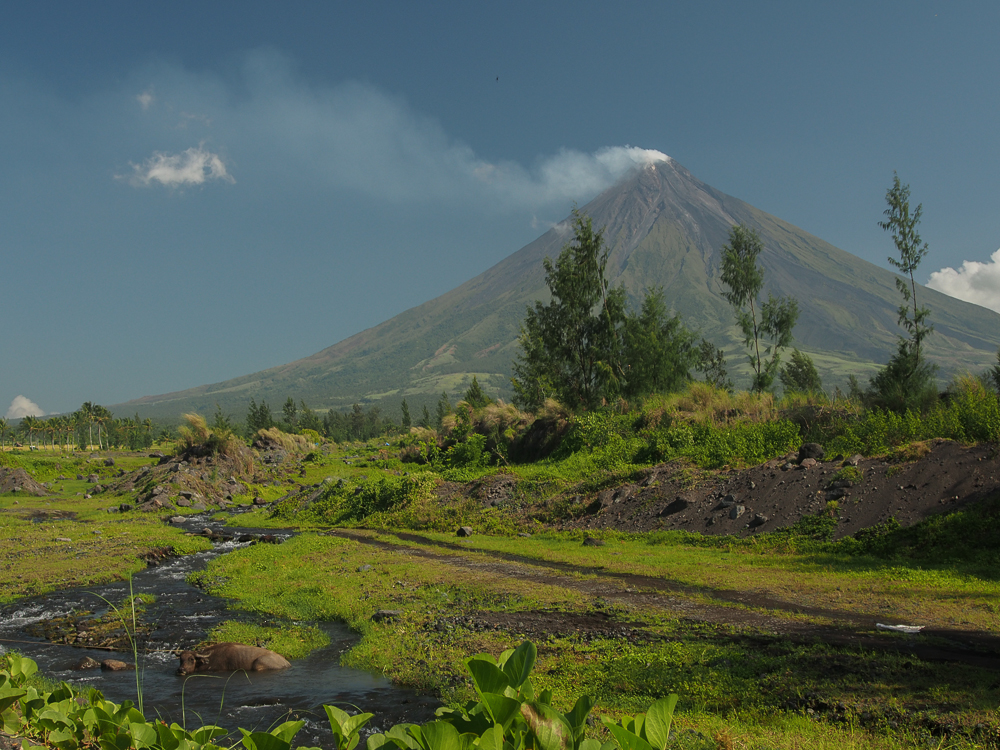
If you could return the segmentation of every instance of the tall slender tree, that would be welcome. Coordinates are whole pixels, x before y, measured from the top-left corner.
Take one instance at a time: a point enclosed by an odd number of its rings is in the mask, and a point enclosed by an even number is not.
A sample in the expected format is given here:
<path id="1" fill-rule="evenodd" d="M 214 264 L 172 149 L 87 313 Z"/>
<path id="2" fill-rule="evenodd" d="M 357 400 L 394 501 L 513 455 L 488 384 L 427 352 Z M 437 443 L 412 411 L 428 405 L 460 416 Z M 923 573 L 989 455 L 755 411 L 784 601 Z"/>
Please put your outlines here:
<path id="1" fill-rule="evenodd" d="M 793 329 L 799 313 L 797 301 L 791 297 L 776 298 L 769 292 L 767 301 L 762 303 L 758 298 L 763 288 L 764 276 L 762 267 L 756 262 L 764 246 L 757 232 L 742 224 L 731 228 L 728 243 L 722 247 L 722 267 L 721 280 L 726 289 L 722 294 L 735 311 L 738 324 L 744 335 L 744 342 L 749 351 L 749 359 L 753 372 L 752 391 L 761 392 L 769 390 L 780 368 L 780 352 L 791 343 Z"/>
<path id="2" fill-rule="evenodd" d="M 928 250 L 927 243 L 923 242 L 917 230 L 922 213 L 922 204 L 911 212 L 909 204 L 910 186 L 902 184 L 894 171 L 893 183 L 886 193 L 887 208 L 883 213 L 886 219 L 877 223 L 884 230 L 890 232 L 899 255 L 898 260 L 890 256 L 888 261 L 907 278 L 896 277 L 896 286 L 904 300 L 898 309 L 898 324 L 908 333 L 908 337 L 899 336 L 896 352 L 885 366 L 872 377 L 864 398 L 868 404 L 900 412 L 908 410 L 922 411 L 930 407 L 937 399 L 936 367 L 925 359 L 922 352 L 922 342 L 934 329 L 927 321 L 930 311 L 918 304 L 914 273 Z"/>
<path id="3" fill-rule="evenodd" d="M 933 331 L 933 326 L 926 322 L 931 311 L 918 305 L 914 273 L 928 250 L 928 245 L 922 239 L 917 229 L 922 213 L 922 203 L 911 214 L 909 204 L 910 186 L 901 184 L 898 174 L 894 171 L 893 184 L 886 192 L 887 209 L 882 213 L 887 219 L 877 223 L 884 230 L 890 232 L 899 255 L 898 260 L 890 255 L 887 261 L 909 279 L 896 278 L 896 285 L 903 298 L 903 302 L 898 310 L 898 323 L 910 334 L 910 347 L 919 359 L 922 340 Z"/>

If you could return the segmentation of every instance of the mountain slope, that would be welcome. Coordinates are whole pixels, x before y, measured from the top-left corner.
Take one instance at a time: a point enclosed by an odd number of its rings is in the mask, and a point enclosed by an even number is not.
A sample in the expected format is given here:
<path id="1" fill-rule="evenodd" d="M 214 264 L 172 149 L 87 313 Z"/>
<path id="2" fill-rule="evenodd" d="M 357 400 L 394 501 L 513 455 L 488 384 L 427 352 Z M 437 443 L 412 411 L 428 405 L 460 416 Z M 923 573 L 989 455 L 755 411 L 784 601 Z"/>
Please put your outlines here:
<path id="1" fill-rule="evenodd" d="M 647 286 L 662 286 L 668 303 L 694 328 L 727 350 L 731 369 L 745 368 L 745 358 L 731 310 L 719 293 L 720 250 L 732 225 L 743 222 L 757 229 L 765 245 L 760 260 L 765 269 L 765 290 L 798 298 L 801 311 L 794 344 L 812 354 L 827 385 L 842 384 L 850 372 L 863 377 L 892 354 L 899 331 L 896 310 L 900 301 L 893 274 L 699 181 L 673 160 L 641 167 L 582 208 L 604 232 L 610 248 L 609 274 L 637 302 Z M 211 412 L 217 403 L 241 415 L 250 397 L 278 406 L 290 395 L 320 409 L 345 407 L 356 401 L 384 401 L 394 409 L 404 396 L 414 405 L 434 399 L 444 390 L 458 394 L 474 373 L 494 390 L 506 388 L 521 320 L 529 303 L 548 299 L 542 259 L 556 256 L 572 235 L 569 218 L 497 265 L 453 290 L 302 360 L 225 382 L 129 402 L 120 408 L 155 416 L 173 416 L 188 410 Z M 947 373 L 959 367 L 979 371 L 992 360 L 1000 337 L 1000 314 L 921 287 L 918 291 L 920 304 L 929 306 L 936 333 L 928 339 L 927 352 Z"/>

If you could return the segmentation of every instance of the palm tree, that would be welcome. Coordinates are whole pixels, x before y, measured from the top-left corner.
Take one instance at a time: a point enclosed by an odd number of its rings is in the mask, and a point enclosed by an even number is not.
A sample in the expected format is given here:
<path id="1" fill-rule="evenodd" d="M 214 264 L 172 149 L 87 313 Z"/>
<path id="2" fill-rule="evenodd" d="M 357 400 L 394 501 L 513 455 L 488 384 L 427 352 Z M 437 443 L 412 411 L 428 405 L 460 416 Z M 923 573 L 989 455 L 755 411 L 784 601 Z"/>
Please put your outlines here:
<path id="1" fill-rule="evenodd" d="M 113 415 L 107 408 L 100 405 L 94 405 L 94 419 L 98 426 L 98 431 L 99 449 L 103 449 L 103 444 L 101 435 L 102 431 L 102 425 L 106 425 L 113 419 Z"/>
<path id="2" fill-rule="evenodd" d="M 33 443 L 33 435 L 34 431 L 39 429 L 40 425 L 38 418 L 34 416 L 30 415 L 22 418 L 20 426 L 22 432 L 27 432 L 28 438 L 29 450 Z"/>
<path id="3" fill-rule="evenodd" d="M 93 424 L 95 416 L 95 410 L 94 405 L 90 402 L 85 402 L 81 407 L 79 411 L 83 418 L 88 424 L 89 428 L 88 451 L 92 445 Z"/>
<path id="4" fill-rule="evenodd" d="M 54 451 L 55 447 L 55 436 L 58 426 L 58 417 L 50 417 L 42 422 L 42 427 L 43 431 L 48 436 L 50 450 Z"/>
<path id="5" fill-rule="evenodd" d="M 6 433 L 10 430 L 10 426 L 7 418 L 0 418 L 0 451 L 2 451 L 4 447 L 4 440 Z"/>

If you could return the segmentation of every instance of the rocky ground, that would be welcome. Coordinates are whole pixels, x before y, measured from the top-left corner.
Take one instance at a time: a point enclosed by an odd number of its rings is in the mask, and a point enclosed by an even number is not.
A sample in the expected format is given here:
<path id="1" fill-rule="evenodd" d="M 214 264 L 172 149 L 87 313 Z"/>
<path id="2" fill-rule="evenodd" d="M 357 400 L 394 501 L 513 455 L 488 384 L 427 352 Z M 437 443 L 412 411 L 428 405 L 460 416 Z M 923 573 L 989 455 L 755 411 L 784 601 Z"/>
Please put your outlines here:
<path id="1" fill-rule="evenodd" d="M 574 498 L 569 519 L 559 523 L 559 528 L 608 529 L 635 532 L 676 529 L 700 533 L 746 536 L 790 526 L 804 517 L 826 512 L 839 518 L 834 537 L 839 538 L 894 518 L 901 526 L 910 526 L 934 514 L 965 507 L 1000 491 L 1000 449 L 989 443 L 968 448 L 949 440 L 934 440 L 911 447 L 909 453 L 893 458 L 864 458 L 857 456 L 833 461 L 801 458 L 795 453 L 752 468 L 694 477 L 677 464 L 662 464 L 650 468 L 640 480 Z M 494 504 L 509 486 L 509 481 L 499 477 L 490 487 L 476 489 L 485 502 Z"/>

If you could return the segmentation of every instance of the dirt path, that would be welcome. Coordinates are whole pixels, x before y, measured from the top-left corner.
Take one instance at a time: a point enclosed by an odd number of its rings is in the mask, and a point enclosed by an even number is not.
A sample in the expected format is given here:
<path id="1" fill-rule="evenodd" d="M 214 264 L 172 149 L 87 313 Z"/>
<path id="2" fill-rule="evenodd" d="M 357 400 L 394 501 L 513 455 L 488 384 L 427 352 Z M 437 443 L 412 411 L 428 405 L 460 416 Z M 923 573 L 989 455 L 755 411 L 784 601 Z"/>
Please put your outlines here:
<path id="1" fill-rule="evenodd" d="M 410 544 L 398 544 L 373 537 L 363 532 L 339 529 L 328 534 L 414 557 L 505 577 L 575 590 L 594 599 L 627 606 L 638 614 L 651 609 L 687 621 L 733 628 L 732 639 L 753 642 L 780 638 L 798 642 L 824 642 L 832 645 L 908 653 L 922 660 L 960 662 L 1000 672 L 1000 637 L 987 633 L 938 628 L 924 630 L 918 637 L 881 633 L 875 629 L 876 617 L 851 612 L 794 604 L 748 592 L 688 586 L 665 578 L 616 573 L 601 569 L 537 560 L 509 553 L 467 548 L 459 544 L 437 541 L 414 533 L 398 533 L 393 536 Z M 476 612 L 457 623 L 469 627 L 496 627 L 533 636 L 592 630 L 607 634 L 620 630 L 631 637 L 657 637 L 641 629 L 642 622 L 609 621 L 607 617 L 551 612 Z M 460 554 L 441 554 L 432 548 L 445 549 Z"/>

